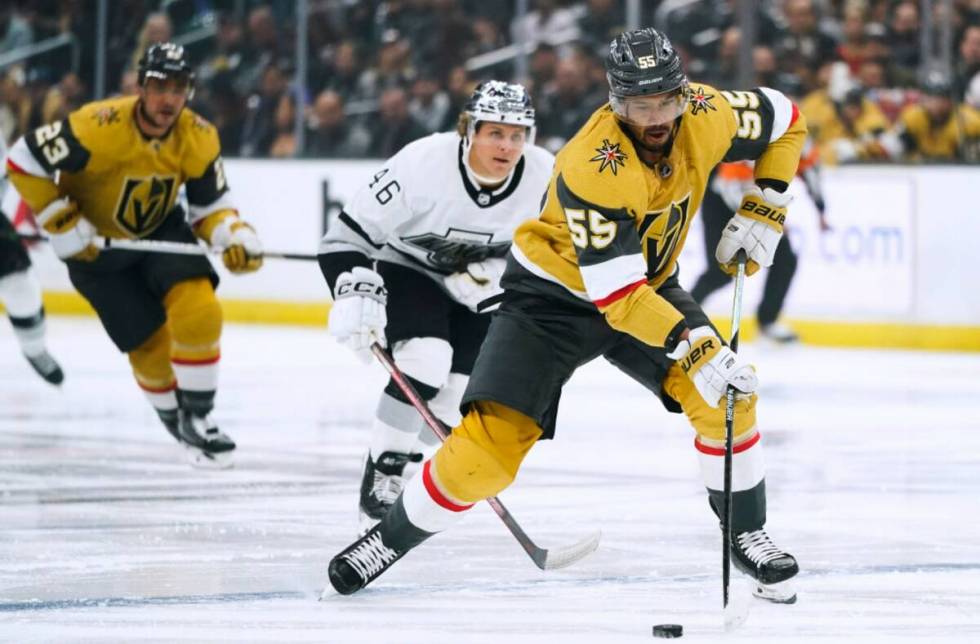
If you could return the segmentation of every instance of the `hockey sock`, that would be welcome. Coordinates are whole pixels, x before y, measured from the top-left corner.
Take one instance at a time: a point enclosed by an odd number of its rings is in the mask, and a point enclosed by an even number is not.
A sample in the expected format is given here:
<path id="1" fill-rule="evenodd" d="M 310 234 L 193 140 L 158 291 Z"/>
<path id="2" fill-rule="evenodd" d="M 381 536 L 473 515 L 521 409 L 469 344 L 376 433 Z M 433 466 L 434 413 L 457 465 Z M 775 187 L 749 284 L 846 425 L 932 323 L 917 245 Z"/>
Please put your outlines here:
<path id="1" fill-rule="evenodd" d="M 410 523 L 419 529 L 428 533 L 440 532 L 450 527 L 462 518 L 464 512 L 473 507 L 473 503 L 465 503 L 452 498 L 441 489 L 433 474 L 432 460 L 423 463 L 421 476 L 416 476 L 409 481 L 399 499 L 404 506 L 405 513 Z"/>
<path id="2" fill-rule="evenodd" d="M 4 305 L 13 326 L 15 334 L 23 352 L 29 356 L 37 356 L 45 351 L 45 341 L 46 329 L 44 312 L 42 304 L 40 285 L 32 269 L 28 268 L 0 278 L 0 300 Z"/>
<path id="3" fill-rule="evenodd" d="M 212 407 L 218 379 L 219 347 L 222 324 L 222 313 L 209 280 L 205 278 L 198 278 L 177 283 L 165 296 L 164 303 L 173 338 L 173 345 L 170 358 L 180 392 L 180 400 L 182 408 L 189 400 L 195 406 L 193 410 L 197 416 L 199 409 L 209 412 Z"/>
<path id="4" fill-rule="evenodd" d="M 733 447 L 732 470 L 732 528 L 735 533 L 757 529 L 763 526 L 766 520 L 765 469 L 759 431 L 753 431 L 744 436 L 737 437 Z M 709 503 L 719 518 L 724 508 L 724 463 L 725 451 L 724 444 L 698 436 L 695 441 L 703 479 L 709 494 Z"/>
<path id="5" fill-rule="evenodd" d="M 166 425 L 176 418 L 177 400 L 175 393 L 176 387 L 175 376 L 170 364 L 171 340 L 169 326 L 165 323 L 138 347 L 127 354 L 137 383 L 150 403 L 157 411 Z"/>

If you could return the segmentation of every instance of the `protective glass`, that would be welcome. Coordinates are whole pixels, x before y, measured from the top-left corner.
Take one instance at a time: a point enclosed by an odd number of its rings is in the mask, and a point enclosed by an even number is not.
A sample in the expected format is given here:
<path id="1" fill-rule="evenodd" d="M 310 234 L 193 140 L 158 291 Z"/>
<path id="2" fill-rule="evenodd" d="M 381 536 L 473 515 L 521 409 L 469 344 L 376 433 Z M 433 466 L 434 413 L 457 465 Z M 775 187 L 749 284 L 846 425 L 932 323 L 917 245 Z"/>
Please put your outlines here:
<path id="1" fill-rule="evenodd" d="M 688 102 L 688 96 L 686 91 L 680 89 L 672 92 L 643 96 L 619 97 L 610 95 L 610 105 L 617 117 L 627 124 L 639 127 L 648 127 L 652 126 L 670 124 L 686 110 Z"/>

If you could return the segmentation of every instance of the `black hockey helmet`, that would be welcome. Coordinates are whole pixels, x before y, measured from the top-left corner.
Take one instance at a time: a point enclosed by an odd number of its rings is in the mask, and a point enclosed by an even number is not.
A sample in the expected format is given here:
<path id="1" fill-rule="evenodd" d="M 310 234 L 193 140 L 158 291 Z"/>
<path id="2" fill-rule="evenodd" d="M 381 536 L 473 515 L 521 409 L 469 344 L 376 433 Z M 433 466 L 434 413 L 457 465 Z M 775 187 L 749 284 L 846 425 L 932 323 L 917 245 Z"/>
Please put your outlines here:
<path id="1" fill-rule="evenodd" d="M 192 88 L 194 77 L 193 70 L 187 58 L 183 46 L 169 42 L 151 44 L 138 62 L 138 82 L 140 86 L 144 85 L 147 78 L 155 78 L 164 79 L 172 77 L 183 77 Z"/>
<path id="2" fill-rule="evenodd" d="M 611 106 L 619 117 L 629 123 L 641 126 L 668 123 L 682 114 L 686 108 L 688 97 L 688 79 L 683 71 L 680 58 L 665 35 L 653 28 L 644 28 L 622 33 L 610 43 L 608 54 L 605 61 Z M 659 109 L 657 114 L 640 114 L 629 108 L 629 99 L 664 94 L 666 101 Z"/>
<path id="3" fill-rule="evenodd" d="M 953 86 L 952 81 L 949 75 L 943 71 L 938 69 L 931 69 L 923 77 L 920 86 L 922 92 L 926 95 L 934 96 L 951 97 L 953 90 Z"/>

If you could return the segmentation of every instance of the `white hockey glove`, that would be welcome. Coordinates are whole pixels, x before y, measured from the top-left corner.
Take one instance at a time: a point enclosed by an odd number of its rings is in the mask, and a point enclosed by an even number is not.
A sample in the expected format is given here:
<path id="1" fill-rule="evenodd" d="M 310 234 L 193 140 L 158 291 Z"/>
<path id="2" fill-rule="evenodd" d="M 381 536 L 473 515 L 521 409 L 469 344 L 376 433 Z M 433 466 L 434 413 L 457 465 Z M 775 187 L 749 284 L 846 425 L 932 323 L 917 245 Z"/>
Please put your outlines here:
<path id="1" fill-rule="evenodd" d="M 223 221 L 215 228 L 211 235 L 211 246 L 222 250 L 222 260 L 228 270 L 234 273 L 246 273 L 258 270 L 263 265 L 263 247 L 254 229 L 247 223 L 235 217 L 229 217 Z"/>
<path id="2" fill-rule="evenodd" d="M 387 294 L 383 279 L 378 273 L 365 267 L 358 266 L 349 271 L 340 274 L 335 285 L 334 294 L 334 302 L 329 316 L 328 333 L 359 354 L 369 347 L 376 339 L 383 347 L 386 343 L 384 332 L 387 322 L 386 306 Z"/>
<path id="3" fill-rule="evenodd" d="M 97 232 L 96 228 L 80 212 L 75 202 L 67 198 L 60 198 L 47 205 L 37 216 L 37 221 L 49 235 L 49 241 L 53 251 L 62 260 L 70 259 L 84 261 L 92 261 L 96 259 L 100 251 L 94 243 Z"/>
<path id="4" fill-rule="evenodd" d="M 695 386 L 701 396 L 710 407 L 717 408 L 721 399 L 726 395 L 727 386 L 730 384 L 743 394 L 750 394 L 758 388 L 758 380 L 754 370 L 751 366 L 741 362 L 736 354 L 732 352 L 708 326 L 701 326 L 690 331 L 687 339 L 680 341 L 676 348 L 666 356 L 678 361 L 682 369 Z"/>
<path id="5" fill-rule="evenodd" d="M 469 263 L 465 271 L 452 274 L 444 278 L 444 285 L 454 299 L 474 312 L 479 313 L 487 311 L 495 306 L 497 302 L 487 302 L 488 299 L 501 294 L 503 290 L 499 283 L 506 266 L 506 260 L 499 258 L 493 258 L 478 262 Z"/>
<path id="6" fill-rule="evenodd" d="M 744 249 L 747 255 L 746 274 L 751 276 L 761 268 L 771 266 L 782 233 L 786 215 L 786 208 L 792 199 L 788 193 L 780 193 L 771 188 L 761 189 L 754 185 L 743 197 L 741 205 L 725 227 L 715 252 L 715 256 L 723 271 L 733 276 L 737 269 L 736 255 L 738 251 Z"/>

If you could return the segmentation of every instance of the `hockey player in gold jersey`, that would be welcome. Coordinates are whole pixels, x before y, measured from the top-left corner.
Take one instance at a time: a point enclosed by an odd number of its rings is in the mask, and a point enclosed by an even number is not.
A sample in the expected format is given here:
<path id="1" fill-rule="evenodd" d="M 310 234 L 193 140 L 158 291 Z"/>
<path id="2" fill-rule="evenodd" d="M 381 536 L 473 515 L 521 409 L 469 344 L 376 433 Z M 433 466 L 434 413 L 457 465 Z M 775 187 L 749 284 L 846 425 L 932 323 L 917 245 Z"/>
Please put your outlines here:
<path id="1" fill-rule="evenodd" d="M 96 236 L 193 242 L 198 238 L 223 251 L 222 260 L 231 272 L 250 272 L 262 266 L 262 247 L 253 229 L 239 218 L 228 193 L 216 128 L 185 106 L 193 93 L 193 73 L 181 46 L 167 43 L 150 46 L 139 62 L 139 95 L 89 103 L 60 121 L 42 126 L 15 142 L 6 165 L 12 182 L 48 234 L 53 251 L 67 264 L 71 282 L 94 308 L 111 339 L 128 357 L 137 381 L 172 436 L 187 448 L 193 464 L 205 467 L 229 467 L 235 443 L 209 420 L 216 391 L 222 315 L 214 290 L 219 280 L 206 257 L 114 250 L 99 253 Z M 177 201 L 181 184 L 186 188 L 190 221 Z"/>
<path id="2" fill-rule="evenodd" d="M 518 227 L 504 277 L 505 298 L 489 329 L 462 402 L 463 420 L 374 529 L 332 559 L 328 571 L 331 584 L 340 593 L 357 592 L 428 536 L 452 526 L 474 503 L 497 494 L 513 481 L 524 457 L 538 439 L 553 437 L 561 388 L 577 367 L 601 355 L 657 395 L 669 411 L 685 413 L 696 434 L 695 443 L 712 510 L 720 514 L 723 496 L 725 415 L 720 402 L 729 384 L 739 390 L 734 426 L 732 554 L 737 567 L 755 579 L 758 595 L 784 602 L 796 597 L 785 585 L 798 571 L 797 560 L 774 544 L 764 529 L 766 517 L 764 468 L 756 412 L 756 372 L 727 347 L 702 310 L 678 283 L 676 263 L 712 169 L 722 160 L 755 159 L 754 184 L 725 228 L 715 256 L 725 270 L 733 270 L 737 252 L 747 253 L 749 275 L 771 264 L 781 234 L 789 197 L 784 193 L 796 171 L 806 133 L 805 121 L 791 101 L 779 92 L 766 88 L 728 92 L 689 82 L 668 39 L 652 28 L 623 33 L 611 43 L 606 63 L 611 102 L 597 110 L 559 154 L 540 216 Z"/>

